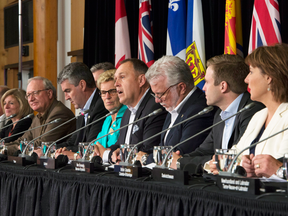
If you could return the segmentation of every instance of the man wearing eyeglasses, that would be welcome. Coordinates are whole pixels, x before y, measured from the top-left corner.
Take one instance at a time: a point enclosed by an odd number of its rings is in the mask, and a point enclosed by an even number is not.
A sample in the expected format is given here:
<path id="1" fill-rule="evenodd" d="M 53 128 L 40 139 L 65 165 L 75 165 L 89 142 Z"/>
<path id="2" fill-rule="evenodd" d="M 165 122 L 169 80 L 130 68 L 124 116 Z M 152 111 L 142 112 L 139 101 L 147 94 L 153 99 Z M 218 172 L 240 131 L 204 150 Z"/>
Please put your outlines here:
<path id="1" fill-rule="evenodd" d="M 151 88 L 154 93 L 155 101 L 163 106 L 169 113 L 167 116 L 162 131 L 190 117 L 195 115 L 207 107 L 206 103 L 205 94 L 198 87 L 194 86 L 194 81 L 189 66 L 181 59 L 175 56 L 164 56 L 155 62 L 149 69 L 145 76 L 150 84 Z M 173 146 L 181 142 L 212 125 L 214 111 L 198 116 L 171 129 L 161 134 L 161 141 L 160 145 L 165 146 Z M 183 154 L 192 152 L 201 144 L 209 133 L 209 130 L 178 146 L 175 150 L 179 150 Z"/>
<path id="2" fill-rule="evenodd" d="M 108 112 L 105 108 L 102 100 L 99 94 L 99 91 L 96 86 L 92 73 L 88 67 L 83 63 L 77 62 L 67 64 L 58 76 L 57 81 L 61 86 L 62 90 L 65 95 L 65 100 L 69 100 L 73 104 L 76 109 L 80 109 L 82 113 L 83 112 L 89 110 L 85 115 L 81 115 L 76 121 L 76 130 L 94 121 L 96 122 L 88 127 L 72 135 L 66 142 L 58 144 L 56 148 L 62 148 L 60 152 L 67 155 L 78 151 L 78 142 L 89 142 L 95 139 L 101 130 L 102 125 L 104 121 L 104 117 L 101 121 L 96 121 L 97 120 L 106 115 Z M 65 151 L 66 149 L 72 151 Z"/>
<path id="3" fill-rule="evenodd" d="M 146 81 L 145 74 L 148 68 L 146 64 L 142 61 L 137 59 L 127 59 L 122 61 L 114 76 L 115 84 L 120 102 L 128 107 L 123 116 L 121 123 L 121 127 L 129 124 L 145 116 L 162 107 L 156 103 L 154 99 L 151 95 L 151 90 L 148 82 Z M 167 112 L 163 110 L 161 113 L 151 116 L 120 130 L 120 134 L 116 144 L 111 146 L 111 152 L 100 145 L 95 145 L 95 154 L 101 156 L 104 162 L 115 162 L 113 163 L 119 162 L 120 144 L 135 144 L 148 138 L 161 131 Z M 145 142 L 138 147 L 138 155 L 141 159 L 147 153 L 152 153 L 154 146 L 159 144 L 160 140 L 160 136 L 157 136 Z"/>
<path id="4" fill-rule="evenodd" d="M 61 122 L 55 123 L 32 130 L 23 134 L 24 135 L 15 141 L 9 143 L 5 143 L 6 146 L 8 146 L 8 154 L 10 155 L 17 151 L 21 140 L 22 142 L 25 138 L 28 142 L 29 141 L 49 131 L 55 127 L 68 120 L 74 117 L 73 112 L 69 109 L 61 102 L 57 101 L 56 90 L 51 81 L 45 78 L 36 76 L 28 80 L 28 82 L 26 94 L 26 98 L 31 108 L 38 113 L 36 117 L 33 120 L 30 128 L 34 128 L 42 125 L 52 121 L 56 119 L 61 118 Z M 68 124 L 64 125 L 58 129 L 48 133 L 40 138 L 34 142 L 34 149 L 37 149 L 37 147 L 41 146 L 41 142 L 50 142 L 54 141 L 75 130 L 75 120 Z M 40 152 L 36 152 L 40 154 Z"/>

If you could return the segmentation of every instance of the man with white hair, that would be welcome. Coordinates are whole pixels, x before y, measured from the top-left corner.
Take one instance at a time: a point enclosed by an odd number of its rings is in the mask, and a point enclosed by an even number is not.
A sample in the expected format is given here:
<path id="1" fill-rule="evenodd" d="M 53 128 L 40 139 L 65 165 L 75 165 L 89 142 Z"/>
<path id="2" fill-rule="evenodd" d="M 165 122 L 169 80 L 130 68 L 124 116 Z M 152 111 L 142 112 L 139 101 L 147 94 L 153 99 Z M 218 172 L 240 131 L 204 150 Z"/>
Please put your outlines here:
<path id="1" fill-rule="evenodd" d="M 194 81 L 189 67 L 181 58 L 174 56 L 164 56 L 156 61 L 149 69 L 145 76 L 149 83 L 154 94 L 156 103 L 159 103 L 169 112 L 167 116 L 162 131 L 176 124 L 181 122 L 190 117 L 195 115 L 207 107 L 206 103 L 205 94 L 198 87 L 194 86 Z M 164 133 L 162 133 L 160 145 L 167 146 L 173 146 L 203 130 L 212 125 L 214 112 L 211 112 L 198 116 Z M 195 150 L 204 140 L 209 133 L 209 131 L 207 131 L 184 143 L 176 148 L 175 150 L 179 150 L 183 154 L 189 153 Z"/>

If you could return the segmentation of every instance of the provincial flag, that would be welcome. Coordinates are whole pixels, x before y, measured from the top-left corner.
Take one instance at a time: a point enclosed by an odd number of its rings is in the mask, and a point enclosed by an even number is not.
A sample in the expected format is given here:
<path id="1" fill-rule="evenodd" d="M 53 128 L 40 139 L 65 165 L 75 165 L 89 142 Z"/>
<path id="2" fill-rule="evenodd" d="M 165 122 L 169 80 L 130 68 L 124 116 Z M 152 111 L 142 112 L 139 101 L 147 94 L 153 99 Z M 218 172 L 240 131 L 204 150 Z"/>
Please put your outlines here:
<path id="1" fill-rule="evenodd" d="M 188 0 L 187 11 L 187 17 L 186 40 L 186 62 L 189 66 L 194 79 L 194 84 L 198 86 L 201 90 L 203 88 L 205 81 L 204 82 L 205 74 L 205 64 L 206 60 L 205 55 L 205 51 L 204 28 L 203 19 L 202 6 L 202 2 L 198 0 Z"/>
<path id="2" fill-rule="evenodd" d="M 122 61 L 128 58 L 131 58 L 130 41 L 129 35 L 127 18 L 124 0 L 115 0 L 115 51 L 115 67 L 118 68 L 121 61 Z"/>
<path id="3" fill-rule="evenodd" d="M 139 15 L 138 36 L 138 58 L 147 64 L 148 68 L 149 67 L 154 63 L 154 49 L 152 32 L 151 11 L 152 11 L 151 4 L 151 0 L 140 0 L 139 9 Z"/>
<path id="4" fill-rule="evenodd" d="M 255 0 L 254 3 L 253 14 L 251 26 L 249 45 L 248 52 L 249 54 L 258 47 L 262 46 L 271 45 L 282 42 L 280 31 L 281 31 L 279 8 L 278 0 Z"/>
<path id="5" fill-rule="evenodd" d="M 225 54 L 229 54 L 236 55 L 237 54 L 243 57 L 243 47 L 242 28 L 241 7 L 241 1 L 239 0 L 226 0 L 225 21 L 225 35 L 224 48 L 224 52 Z"/>
<path id="6" fill-rule="evenodd" d="M 178 56 L 179 57 L 185 61 L 186 59 L 186 18 L 187 20 L 186 13 L 186 0 L 169 0 L 168 11 L 168 17 L 167 34 L 167 38 L 166 55 Z"/>

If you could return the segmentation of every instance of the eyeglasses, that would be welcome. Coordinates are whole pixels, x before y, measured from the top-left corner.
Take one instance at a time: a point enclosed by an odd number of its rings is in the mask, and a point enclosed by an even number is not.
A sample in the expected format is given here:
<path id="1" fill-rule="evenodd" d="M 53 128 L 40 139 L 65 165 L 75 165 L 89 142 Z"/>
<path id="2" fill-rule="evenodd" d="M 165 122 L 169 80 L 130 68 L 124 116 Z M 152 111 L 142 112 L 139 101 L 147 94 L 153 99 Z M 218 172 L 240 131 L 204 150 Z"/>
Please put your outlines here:
<path id="1" fill-rule="evenodd" d="M 41 91 L 45 91 L 50 89 L 42 89 L 44 90 L 40 90 L 34 91 L 25 96 L 25 97 L 27 100 L 31 97 L 30 96 L 36 97 L 34 96 L 38 96 Z"/>
<path id="2" fill-rule="evenodd" d="M 159 96 L 157 96 L 156 94 L 152 94 L 151 92 L 151 95 L 159 100 L 161 100 L 162 97 L 167 93 L 169 89 L 179 84 L 179 83 L 172 85 L 167 88 L 164 92 L 165 93 L 163 93 Z"/>
<path id="3" fill-rule="evenodd" d="M 115 89 L 111 89 L 107 91 L 103 90 L 102 90 L 98 93 L 102 96 L 100 97 L 105 97 L 106 93 L 107 93 L 111 96 L 115 95 L 117 92 L 117 90 Z"/>

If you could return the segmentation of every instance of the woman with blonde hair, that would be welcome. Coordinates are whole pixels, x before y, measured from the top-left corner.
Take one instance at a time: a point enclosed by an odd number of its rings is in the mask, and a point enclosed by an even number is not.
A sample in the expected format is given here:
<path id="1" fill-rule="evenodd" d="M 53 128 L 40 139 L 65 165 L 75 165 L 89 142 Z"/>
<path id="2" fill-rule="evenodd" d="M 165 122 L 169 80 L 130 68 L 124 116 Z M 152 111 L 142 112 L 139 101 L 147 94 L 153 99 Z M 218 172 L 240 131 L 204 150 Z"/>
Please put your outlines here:
<path id="1" fill-rule="evenodd" d="M 13 135 L 14 134 L 19 134 L 16 136 L 14 136 L 10 138 L 6 138 L 5 141 L 6 143 L 11 142 L 22 136 L 24 133 L 30 126 L 32 122 L 32 118 L 27 118 L 21 121 L 18 121 L 29 114 L 33 112 L 33 111 L 30 107 L 27 100 L 25 98 L 26 93 L 24 90 L 20 89 L 12 89 L 8 91 L 2 96 L 1 100 L 1 104 L 3 111 L 7 117 L 16 114 L 16 116 L 12 118 L 7 122 L 2 130 L 1 129 L 0 136 L 2 138 L 9 137 Z M 9 127 L 4 127 L 7 126 L 10 125 Z"/>

